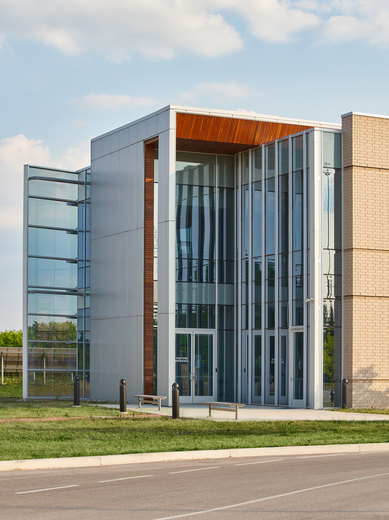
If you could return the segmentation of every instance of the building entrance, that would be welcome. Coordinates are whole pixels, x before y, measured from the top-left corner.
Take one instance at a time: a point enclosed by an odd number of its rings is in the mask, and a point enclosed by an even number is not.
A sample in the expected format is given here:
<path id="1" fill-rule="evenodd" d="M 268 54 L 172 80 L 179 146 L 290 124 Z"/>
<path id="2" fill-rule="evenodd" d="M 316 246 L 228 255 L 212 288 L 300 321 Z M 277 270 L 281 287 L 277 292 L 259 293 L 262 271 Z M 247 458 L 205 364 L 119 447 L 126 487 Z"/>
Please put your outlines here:
<path id="1" fill-rule="evenodd" d="M 264 404 L 275 404 L 275 393 L 276 373 L 275 369 L 276 365 L 275 355 L 276 357 L 275 344 L 275 335 L 273 331 L 267 334 L 266 342 L 265 357 L 265 390 L 264 394 L 265 400 Z"/>
<path id="2" fill-rule="evenodd" d="M 292 334 L 293 347 L 292 352 L 292 407 L 306 407 L 306 383 L 305 378 L 306 356 L 306 352 L 304 346 L 304 335 L 303 331 L 297 331 Z"/>
<path id="3" fill-rule="evenodd" d="M 249 340 L 250 336 L 247 331 L 242 332 L 241 381 L 241 401 L 245 403 L 250 403 L 276 405 L 289 405 L 289 352 L 288 331 L 279 331 L 278 340 L 279 345 L 277 351 L 275 331 L 268 332 L 266 336 L 266 345 L 263 341 L 261 332 L 252 331 L 251 342 Z"/>
<path id="4" fill-rule="evenodd" d="M 216 344 L 216 332 L 202 329 L 196 330 L 179 329 L 176 333 L 176 348 L 175 367 L 176 381 L 179 385 L 180 399 L 181 403 L 197 403 L 215 400 L 216 394 L 216 376 L 217 372 L 215 348 Z"/>

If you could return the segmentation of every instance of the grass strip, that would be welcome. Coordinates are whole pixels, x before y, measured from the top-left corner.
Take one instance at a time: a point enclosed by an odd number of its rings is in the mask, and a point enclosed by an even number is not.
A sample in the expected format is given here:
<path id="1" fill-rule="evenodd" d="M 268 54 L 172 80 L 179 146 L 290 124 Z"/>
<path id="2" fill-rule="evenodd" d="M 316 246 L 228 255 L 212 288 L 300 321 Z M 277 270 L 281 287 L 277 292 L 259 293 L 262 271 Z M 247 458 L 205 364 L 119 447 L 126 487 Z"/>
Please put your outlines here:
<path id="1" fill-rule="evenodd" d="M 114 409 L 100 406 L 95 406 L 82 402 L 80 407 L 72 407 L 72 401 L 59 401 L 61 400 L 41 401 L 15 402 L 15 400 L 8 399 L 6 400 L 0 400 L 0 419 L 36 418 L 53 417 L 79 417 L 108 416 L 116 417 L 121 415 L 118 408 Z"/>
<path id="2" fill-rule="evenodd" d="M 383 421 L 362 422 L 336 421 L 321 421 L 227 422 L 218 422 L 185 419 L 173 420 L 169 418 L 147 419 L 134 419 L 130 421 L 123 421 L 116 419 L 95 419 L 91 418 L 64 422 L 24 423 L 4 423 L 0 425 L 0 460 L 5 460 L 56 457 L 68 457 L 169 451 L 287 446 L 389 442 L 389 424 Z"/>
<path id="3" fill-rule="evenodd" d="M 342 408 L 338 408 L 340 409 L 334 409 L 334 411 L 352 413 L 373 414 L 388 415 L 389 413 L 389 409 L 371 408 L 364 408 L 358 409 L 346 408 L 348 409 Z"/>

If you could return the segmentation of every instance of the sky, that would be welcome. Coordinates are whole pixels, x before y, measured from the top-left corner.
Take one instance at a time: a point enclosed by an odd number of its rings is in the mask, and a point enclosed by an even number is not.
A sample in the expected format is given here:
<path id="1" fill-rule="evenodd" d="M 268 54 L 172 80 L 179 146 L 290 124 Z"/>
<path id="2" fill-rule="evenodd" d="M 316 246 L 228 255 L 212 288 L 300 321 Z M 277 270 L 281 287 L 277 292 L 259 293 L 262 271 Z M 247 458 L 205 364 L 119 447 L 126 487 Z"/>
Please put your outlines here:
<path id="1" fill-rule="evenodd" d="M 22 236 L 23 164 L 30 164 L 77 169 L 89 165 L 90 139 L 169 104 L 228 109 L 240 109 L 278 116 L 340 123 L 340 115 L 352 111 L 389 115 L 389 0 L 21 0 L 0 0 L 0 330 L 19 329 L 22 325 Z"/>

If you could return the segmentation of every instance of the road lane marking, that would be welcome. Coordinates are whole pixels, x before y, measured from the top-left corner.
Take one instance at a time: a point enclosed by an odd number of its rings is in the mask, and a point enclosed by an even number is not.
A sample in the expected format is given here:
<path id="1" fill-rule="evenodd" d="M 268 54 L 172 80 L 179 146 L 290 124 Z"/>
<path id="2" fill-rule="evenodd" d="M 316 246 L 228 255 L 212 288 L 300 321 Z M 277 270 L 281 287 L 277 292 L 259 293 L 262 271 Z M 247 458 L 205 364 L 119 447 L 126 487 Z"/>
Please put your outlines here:
<path id="1" fill-rule="evenodd" d="M 251 462 L 243 463 L 239 463 L 233 464 L 236 466 L 244 466 L 249 465 L 262 464 L 270 462 L 282 461 L 285 459 L 268 459 L 270 460 L 261 461 Z"/>
<path id="2" fill-rule="evenodd" d="M 213 466 L 215 467 L 210 467 L 200 468 L 185 470 L 170 472 L 168 473 L 171 474 L 175 474 L 191 472 L 208 470 L 220 468 L 220 466 Z"/>
<path id="3" fill-rule="evenodd" d="M 231 509 L 239 507 L 267 501 L 299 494 L 320 489 L 323 489 L 341 485 L 380 477 L 389 476 L 389 472 L 378 474 L 373 475 L 340 481 L 330 483 L 311 487 L 292 491 L 270 496 L 224 506 L 182 514 L 165 517 L 161 517 L 153 520 L 171 520 L 204 514 Z"/>
<path id="4" fill-rule="evenodd" d="M 79 487 L 79 484 L 76 484 L 72 485 L 68 485 L 55 487 L 49 488 L 45 488 L 32 490 L 17 492 L 15 493 L 19 495 L 24 494 L 36 493 L 40 492 L 49 491 L 55 490 L 68 488 Z"/>
<path id="5" fill-rule="evenodd" d="M 119 481 L 135 479 L 145 478 L 149 477 L 153 477 L 155 475 L 151 475 L 151 474 L 149 475 L 143 475 L 126 477 L 99 481 L 99 483 L 105 483 Z"/>
<path id="6" fill-rule="evenodd" d="M 330 457 L 339 456 L 343 456 L 347 454 L 345 453 L 336 453 L 332 454 L 328 454 L 316 455 L 310 455 L 297 457 L 300 459 L 317 458 Z"/>

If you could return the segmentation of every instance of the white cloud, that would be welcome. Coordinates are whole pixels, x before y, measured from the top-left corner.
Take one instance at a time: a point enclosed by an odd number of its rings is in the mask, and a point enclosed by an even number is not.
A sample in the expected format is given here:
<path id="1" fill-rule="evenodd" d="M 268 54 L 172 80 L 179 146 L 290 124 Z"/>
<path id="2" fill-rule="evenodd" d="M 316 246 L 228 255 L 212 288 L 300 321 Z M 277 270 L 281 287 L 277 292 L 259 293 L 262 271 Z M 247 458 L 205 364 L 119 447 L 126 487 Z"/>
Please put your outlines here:
<path id="1" fill-rule="evenodd" d="M 0 230 L 22 230 L 23 202 L 23 165 L 28 163 L 30 164 L 50 166 L 72 170 L 79 169 L 89 164 L 89 144 L 82 144 L 80 147 L 67 150 L 61 157 L 54 157 L 49 147 L 40 140 L 30 139 L 21 134 L 16 136 L 0 139 L 0 146 Z"/>
<path id="2" fill-rule="evenodd" d="M 108 3 L 104 0 L 0 0 L 0 38 L 5 36 L 11 39 L 33 39 L 55 47 L 65 54 L 72 55 L 85 51 L 95 51 L 103 54 L 112 61 L 121 62 L 130 58 L 133 53 L 140 53 L 152 58 L 171 58 L 179 51 L 188 51 L 198 54 L 213 57 L 230 53 L 242 48 L 242 41 L 236 29 L 224 20 L 220 13 L 211 12 L 199 3 L 181 0 L 112 0 Z"/>
<path id="3" fill-rule="evenodd" d="M 389 2 L 386 0 L 335 0 L 330 4 L 335 13 L 327 20 L 323 28 L 323 40 L 335 42 L 358 40 L 366 41 L 370 44 L 386 47 L 389 45 Z"/>
<path id="4" fill-rule="evenodd" d="M 120 109 L 126 107 L 134 108 L 135 107 L 146 107 L 155 105 L 157 101 L 150 97 L 140 97 L 125 95 L 97 94 L 92 93 L 81 99 L 73 100 L 73 102 L 82 104 L 90 108 L 109 110 Z"/>
<path id="5" fill-rule="evenodd" d="M 320 39 L 332 42 L 360 39 L 376 45 L 386 46 L 389 42 L 389 0 L 195 0 L 112 0 L 108 3 L 104 0 L 0 0 L 0 49 L 14 40 L 35 40 L 56 48 L 69 56 L 84 52 L 97 52 L 114 62 L 120 63 L 129 59 L 136 53 L 151 59 L 170 59 L 182 51 L 209 57 L 227 55 L 243 48 L 243 37 L 231 21 L 239 17 L 245 21 L 252 35 L 261 41 L 273 43 L 285 43 L 298 39 L 304 31 L 312 41 Z"/>
<path id="6" fill-rule="evenodd" d="M 295 39 L 301 31 L 307 30 L 317 27 L 321 22 L 319 17 L 311 12 L 318 8 L 318 3 L 313 0 L 200 0 L 210 9 L 221 10 L 230 9 L 239 13 L 240 16 L 244 18 L 249 27 L 251 34 L 258 39 L 264 41 L 272 43 L 284 43 Z"/>
<path id="7" fill-rule="evenodd" d="M 314 41 L 318 39 L 324 42 L 334 42 L 349 41 L 358 39 L 374 45 L 389 46 L 389 0 L 239 0 L 199 0 L 210 9 L 220 10 L 227 9 L 236 10 L 246 21 L 252 34 L 259 40 L 276 43 L 287 42 L 298 38 L 302 32 L 309 32 L 310 39 Z"/>
<path id="8" fill-rule="evenodd" d="M 302 31 L 314 28 L 320 25 L 320 18 L 314 14 L 306 10 L 294 7 L 294 3 L 287 0 L 262 0 L 259 2 L 256 0 L 245 0 L 245 2 L 241 2 L 236 6 L 245 16 L 253 35 L 261 40 L 272 42 L 287 42 L 293 40 Z"/>
<path id="9" fill-rule="evenodd" d="M 203 99 L 208 103 L 217 102 L 217 104 L 244 99 L 256 94 L 250 86 L 234 81 L 228 82 L 206 82 L 198 84 L 192 89 L 188 91 L 180 93 L 179 98 L 185 103 L 201 103 Z"/>

